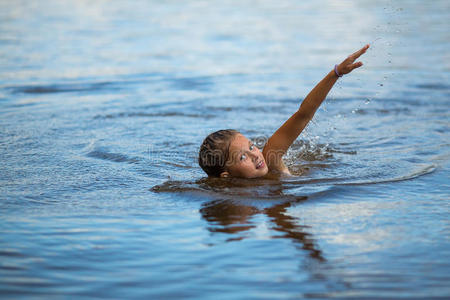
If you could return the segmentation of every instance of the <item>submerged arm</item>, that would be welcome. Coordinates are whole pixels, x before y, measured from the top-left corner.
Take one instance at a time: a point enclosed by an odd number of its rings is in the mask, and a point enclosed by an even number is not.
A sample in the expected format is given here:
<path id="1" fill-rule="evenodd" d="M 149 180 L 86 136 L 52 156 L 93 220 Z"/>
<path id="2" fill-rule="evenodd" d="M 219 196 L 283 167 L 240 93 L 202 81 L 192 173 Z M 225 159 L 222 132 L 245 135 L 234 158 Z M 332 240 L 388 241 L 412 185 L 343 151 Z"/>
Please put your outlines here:
<path id="1" fill-rule="evenodd" d="M 336 72 L 332 70 L 315 86 L 303 101 L 298 111 L 293 114 L 268 140 L 263 150 L 263 154 L 270 171 L 274 170 L 282 172 L 289 172 L 283 162 L 282 157 L 291 145 L 307 125 L 338 79 Z M 353 62 L 369 48 L 369 44 L 362 48 L 350 56 L 337 66 L 337 72 L 341 75 L 350 73 L 354 69 L 362 66 L 362 62 Z"/>

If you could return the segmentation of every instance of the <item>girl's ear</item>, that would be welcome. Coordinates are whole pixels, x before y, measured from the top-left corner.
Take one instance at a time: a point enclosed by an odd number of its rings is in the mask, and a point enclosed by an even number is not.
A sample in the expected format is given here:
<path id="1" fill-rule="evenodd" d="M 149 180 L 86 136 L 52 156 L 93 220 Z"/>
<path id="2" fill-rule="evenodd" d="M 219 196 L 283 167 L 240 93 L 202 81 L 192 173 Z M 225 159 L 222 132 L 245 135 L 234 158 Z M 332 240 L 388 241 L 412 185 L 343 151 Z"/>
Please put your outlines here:
<path id="1" fill-rule="evenodd" d="M 221 173 L 220 176 L 221 178 L 225 178 L 230 176 L 230 174 L 226 171 L 225 171 Z"/>

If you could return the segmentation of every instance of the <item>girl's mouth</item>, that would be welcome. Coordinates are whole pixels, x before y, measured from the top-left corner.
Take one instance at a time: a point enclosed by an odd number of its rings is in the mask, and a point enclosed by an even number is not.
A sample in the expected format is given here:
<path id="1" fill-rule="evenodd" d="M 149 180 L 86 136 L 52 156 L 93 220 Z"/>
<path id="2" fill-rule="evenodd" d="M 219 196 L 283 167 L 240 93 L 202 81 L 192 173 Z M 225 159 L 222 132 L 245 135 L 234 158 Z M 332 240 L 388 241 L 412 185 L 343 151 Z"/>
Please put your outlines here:
<path id="1" fill-rule="evenodd" d="M 262 159 L 261 161 L 257 163 L 256 168 L 256 169 L 260 169 L 260 168 L 264 167 L 264 162 Z"/>

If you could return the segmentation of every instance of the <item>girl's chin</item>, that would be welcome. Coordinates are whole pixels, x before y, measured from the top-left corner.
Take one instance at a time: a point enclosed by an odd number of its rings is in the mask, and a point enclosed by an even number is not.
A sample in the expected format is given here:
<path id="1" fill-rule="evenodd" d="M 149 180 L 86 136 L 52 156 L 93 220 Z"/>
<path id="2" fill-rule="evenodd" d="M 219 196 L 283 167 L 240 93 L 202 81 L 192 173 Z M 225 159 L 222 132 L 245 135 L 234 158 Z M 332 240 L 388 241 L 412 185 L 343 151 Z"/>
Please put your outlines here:
<path id="1" fill-rule="evenodd" d="M 268 173 L 268 169 L 265 165 L 263 168 L 257 170 L 258 172 L 258 177 L 260 177 L 264 176 Z"/>

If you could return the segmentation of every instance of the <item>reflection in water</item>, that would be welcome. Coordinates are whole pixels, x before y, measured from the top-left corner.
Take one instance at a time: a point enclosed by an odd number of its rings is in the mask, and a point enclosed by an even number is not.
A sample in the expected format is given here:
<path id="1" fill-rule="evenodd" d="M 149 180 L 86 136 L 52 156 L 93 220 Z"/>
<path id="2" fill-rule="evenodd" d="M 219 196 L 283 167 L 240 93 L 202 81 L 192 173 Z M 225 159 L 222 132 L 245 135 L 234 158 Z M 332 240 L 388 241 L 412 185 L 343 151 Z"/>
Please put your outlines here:
<path id="1" fill-rule="evenodd" d="M 284 233 L 284 235 L 279 237 L 285 238 L 289 238 L 295 243 L 302 246 L 302 249 L 308 251 L 309 255 L 313 258 L 317 259 L 321 261 L 325 261 L 321 251 L 318 248 L 311 234 L 306 231 L 307 226 L 302 225 L 298 225 L 298 220 L 295 218 L 286 214 L 286 209 L 291 206 L 292 202 L 287 202 L 289 203 L 280 204 L 270 208 L 265 209 L 265 213 L 269 216 L 274 225 L 271 229 Z"/>
<path id="2" fill-rule="evenodd" d="M 200 210 L 201 215 L 208 223 L 208 230 L 213 233 L 224 233 L 232 235 L 226 241 L 235 241 L 245 239 L 245 233 L 256 227 L 252 222 L 251 218 L 259 214 L 265 214 L 270 220 L 270 227 L 275 233 L 271 238 L 286 238 L 291 240 L 300 248 L 307 251 L 311 257 L 320 261 L 326 261 L 311 236 L 307 231 L 307 226 L 299 225 L 299 220 L 287 214 L 287 209 L 293 204 L 305 201 L 308 196 L 301 196 L 284 193 L 293 187 L 292 182 L 278 179 L 250 179 L 228 178 L 203 178 L 196 181 L 168 181 L 151 189 L 155 192 L 186 193 L 195 195 L 202 194 L 208 199 L 202 206 Z"/>
<path id="3" fill-rule="evenodd" d="M 286 238 L 291 240 L 300 248 L 307 251 L 309 256 L 320 261 L 326 261 L 311 235 L 306 231 L 307 226 L 298 225 L 299 220 L 286 214 L 288 208 L 294 203 L 306 200 L 308 198 L 304 197 L 296 200 L 278 204 L 270 207 L 261 209 L 253 206 L 248 205 L 238 204 L 231 200 L 216 200 L 203 204 L 200 212 L 203 218 L 208 221 L 208 231 L 215 233 L 219 232 L 233 235 L 227 241 L 243 240 L 245 237 L 242 233 L 256 227 L 251 221 L 251 217 L 258 214 L 266 214 L 269 218 L 271 222 L 270 229 L 283 234 L 272 236 L 274 238 Z"/>
<path id="4" fill-rule="evenodd" d="M 227 241 L 240 240 L 244 239 L 244 236 L 237 236 L 238 233 L 247 231 L 255 227 L 248 218 L 259 213 L 258 209 L 254 207 L 245 205 L 236 205 L 229 201 L 217 200 L 204 204 L 200 211 L 203 218 L 209 222 L 208 230 L 213 233 L 218 232 L 233 234 L 234 238 L 227 239 Z"/>

